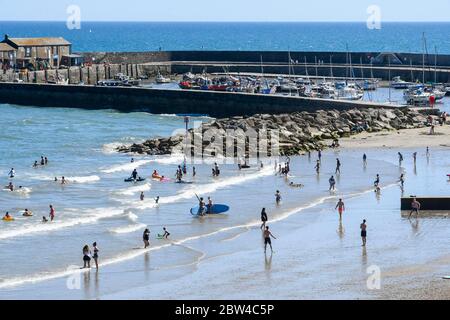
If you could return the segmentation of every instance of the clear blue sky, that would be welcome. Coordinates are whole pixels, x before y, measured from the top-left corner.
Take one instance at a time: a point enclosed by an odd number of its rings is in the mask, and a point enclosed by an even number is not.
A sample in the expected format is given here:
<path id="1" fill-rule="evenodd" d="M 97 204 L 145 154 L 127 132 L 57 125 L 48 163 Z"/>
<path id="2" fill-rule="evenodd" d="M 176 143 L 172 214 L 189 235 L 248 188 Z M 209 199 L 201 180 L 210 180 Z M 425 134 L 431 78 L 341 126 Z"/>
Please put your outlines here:
<path id="1" fill-rule="evenodd" d="M 381 9 L 382 21 L 450 21 L 450 0 L 295 0 L 0 0 L 0 21 L 9 20 L 40 20 L 65 21 L 67 16 L 66 8 L 73 3 L 81 8 L 82 21 L 248 21 L 366 21 L 368 15 L 366 11 L 369 5 L 378 5 Z"/>

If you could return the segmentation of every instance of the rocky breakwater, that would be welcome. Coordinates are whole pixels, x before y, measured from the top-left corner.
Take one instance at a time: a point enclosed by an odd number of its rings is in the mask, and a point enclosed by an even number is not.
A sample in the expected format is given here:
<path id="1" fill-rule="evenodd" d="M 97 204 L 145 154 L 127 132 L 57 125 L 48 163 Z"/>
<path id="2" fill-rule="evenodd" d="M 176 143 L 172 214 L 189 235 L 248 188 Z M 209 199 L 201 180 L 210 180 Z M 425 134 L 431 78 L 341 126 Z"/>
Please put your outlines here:
<path id="1" fill-rule="evenodd" d="M 441 113 L 437 110 L 418 110 L 406 108 L 391 109 L 375 108 L 355 109 L 342 111 L 334 110 L 319 110 L 315 112 L 299 112 L 288 114 L 273 115 L 267 114 L 258 114 L 248 117 L 235 117 L 215 120 L 202 124 L 201 128 L 189 130 L 188 141 L 185 140 L 185 135 L 178 135 L 166 138 L 151 139 L 139 144 L 117 147 L 118 152 L 157 155 L 162 155 L 182 152 L 185 147 L 191 148 L 191 154 L 201 153 L 210 155 L 216 153 L 222 142 L 224 154 L 231 135 L 233 142 L 234 156 L 242 155 L 244 149 L 247 155 L 252 152 L 260 152 L 259 143 L 262 137 L 268 138 L 268 150 L 276 143 L 281 155 L 291 155 L 302 154 L 309 151 L 323 149 L 332 141 L 365 131 L 370 132 L 388 131 L 423 127 L 427 125 L 427 118 L 430 114 L 434 117 L 438 117 Z M 250 137 L 257 131 L 257 145 L 250 143 Z M 192 141 L 201 141 L 200 148 L 194 148 Z M 271 133 L 276 133 L 277 141 L 272 138 Z M 238 143 L 245 140 L 245 144 Z"/>

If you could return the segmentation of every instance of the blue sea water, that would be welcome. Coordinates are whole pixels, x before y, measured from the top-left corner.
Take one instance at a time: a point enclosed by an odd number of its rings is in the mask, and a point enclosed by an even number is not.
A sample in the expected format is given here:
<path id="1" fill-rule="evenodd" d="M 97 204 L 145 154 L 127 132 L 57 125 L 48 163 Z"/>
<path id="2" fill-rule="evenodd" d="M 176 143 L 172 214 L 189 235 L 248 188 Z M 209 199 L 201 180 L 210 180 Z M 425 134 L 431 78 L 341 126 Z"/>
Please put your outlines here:
<path id="1" fill-rule="evenodd" d="M 320 51 L 346 51 L 346 44 L 351 51 L 370 51 L 423 52 L 422 34 L 425 33 L 429 51 L 434 52 L 435 45 L 438 52 L 450 54 L 450 23 L 384 23 L 379 31 L 368 29 L 365 23 L 258 23 L 236 22 L 232 23 L 212 22 L 82 22 L 80 30 L 69 30 L 64 22 L 10 22 L 0 21 L 0 34 L 7 34 L 13 37 L 61 36 L 72 42 L 74 51 L 154 51 L 159 49 L 166 50 L 275 50 Z"/>

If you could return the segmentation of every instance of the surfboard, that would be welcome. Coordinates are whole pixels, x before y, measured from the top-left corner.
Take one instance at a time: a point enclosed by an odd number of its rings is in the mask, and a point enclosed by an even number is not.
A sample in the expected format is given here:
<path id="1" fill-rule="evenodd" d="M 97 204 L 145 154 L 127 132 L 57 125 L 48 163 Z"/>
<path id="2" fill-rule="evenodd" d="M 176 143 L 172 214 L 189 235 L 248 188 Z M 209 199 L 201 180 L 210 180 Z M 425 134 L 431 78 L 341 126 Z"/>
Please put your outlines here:
<path id="1" fill-rule="evenodd" d="M 179 181 L 175 181 L 175 183 L 186 184 L 191 184 L 194 182 L 190 181 L 186 181 L 183 180 Z"/>
<path id="2" fill-rule="evenodd" d="M 139 177 L 137 180 L 136 178 L 136 180 L 131 177 L 123 180 L 125 181 L 123 182 L 141 182 L 147 180 L 144 178 Z"/>
<path id="3" fill-rule="evenodd" d="M 209 213 L 207 213 L 207 207 L 204 208 L 204 213 L 209 214 L 219 214 L 227 212 L 229 210 L 229 206 L 221 204 L 214 204 L 211 209 Z M 191 207 L 190 211 L 192 215 L 199 215 L 199 207 L 197 206 L 192 208 Z"/>
<path id="4" fill-rule="evenodd" d="M 450 280 L 450 276 L 443 276 L 442 279 Z"/>

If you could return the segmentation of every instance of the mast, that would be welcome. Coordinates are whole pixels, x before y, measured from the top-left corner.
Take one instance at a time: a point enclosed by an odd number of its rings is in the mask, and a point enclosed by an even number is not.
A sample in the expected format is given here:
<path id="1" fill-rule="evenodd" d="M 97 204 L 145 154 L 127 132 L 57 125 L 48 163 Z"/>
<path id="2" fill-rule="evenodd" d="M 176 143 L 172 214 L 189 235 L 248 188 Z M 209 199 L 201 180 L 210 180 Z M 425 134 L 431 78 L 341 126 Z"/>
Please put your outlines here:
<path id="1" fill-rule="evenodd" d="M 415 82 L 413 71 L 413 68 L 412 59 L 410 59 L 410 63 L 411 77 L 411 82 Z"/>
<path id="2" fill-rule="evenodd" d="M 436 85 L 437 81 L 437 57 L 438 53 L 437 52 L 437 46 L 435 46 L 435 63 L 434 78 L 434 82 Z"/>
<path id="3" fill-rule="evenodd" d="M 425 84 L 425 32 L 423 32 L 423 44 L 422 61 L 422 83 Z"/>
<path id="4" fill-rule="evenodd" d="M 389 103 L 391 103 L 391 79 L 390 81 L 391 77 L 391 57 L 389 54 L 388 59 L 388 69 L 389 85 Z"/>
<path id="5" fill-rule="evenodd" d="M 362 57 L 360 57 L 360 61 L 361 73 L 361 78 L 364 79 L 364 73 L 362 61 Z"/>
<path id="6" fill-rule="evenodd" d="M 334 76 L 333 73 L 332 59 L 332 55 L 330 55 L 330 72 L 331 80 L 333 81 Z"/>
<path id="7" fill-rule="evenodd" d="M 315 56 L 315 68 L 316 80 L 318 77 L 318 69 L 317 60 L 317 56 Z"/>

